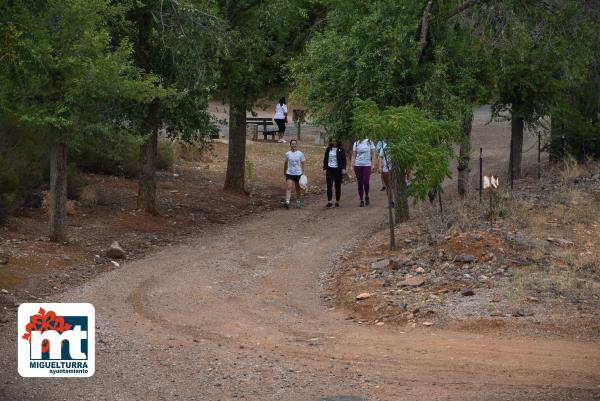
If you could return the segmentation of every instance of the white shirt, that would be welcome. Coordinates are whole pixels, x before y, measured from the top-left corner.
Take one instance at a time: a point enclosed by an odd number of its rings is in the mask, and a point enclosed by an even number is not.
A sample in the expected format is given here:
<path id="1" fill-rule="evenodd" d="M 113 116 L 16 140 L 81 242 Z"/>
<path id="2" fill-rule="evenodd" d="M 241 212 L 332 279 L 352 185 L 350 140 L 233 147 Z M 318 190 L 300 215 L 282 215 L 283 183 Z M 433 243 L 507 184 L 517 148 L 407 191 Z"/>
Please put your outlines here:
<path id="1" fill-rule="evenodd" d="M 371 151 L 375 149 L 375 147 L 371 141 L 367 139 L 362 140 L 354 142 L 353 146 L 353 150 L 356 154 L 356 158 L 354 162 L 354 166 L 372 166 Z"/>
<path id="2" fill-rule="evenodd" d="M 302 151 L 297 150 L 294 152 L 290 151 L 286 152 L 284 160 L 287 161 L 287 167 L 286 174 L 293 175 L 303 175 L 302 167 L 301 163 L 306 160 L 304 155 Z"/>
<path id="3" fill-rule="evenodd" d="M 285 113 L 289 112 L 288 111 L 287 107 L 285 104 L 281 105 L 282 104 L 278 103 L 276 105 L 276 111 L 274 117 L 274 119 L 284 119 L 285 117 Z"/>
<path id="4" fill-rule="evenodd" d="M 388 162 L 387 164 L 385 155 L 389 159 L 391 156 L 388 149 L 387 151 L 387 144 L 384 143 L 379 152 L 379 157 L 381 161 L 382 171 L 382 172 L 386 173 L 389 172 Z M 384 149 L 386 150 L 384 155 Z"/>
<path id="5" fill-rule="evenodd" d="M 332 168 L 336 168 L 338 167 L 337 158 L 337 153 L 338 149 L 336 147 L 332 147 L 329 152 L 328 157 L 328 167 Z"/>

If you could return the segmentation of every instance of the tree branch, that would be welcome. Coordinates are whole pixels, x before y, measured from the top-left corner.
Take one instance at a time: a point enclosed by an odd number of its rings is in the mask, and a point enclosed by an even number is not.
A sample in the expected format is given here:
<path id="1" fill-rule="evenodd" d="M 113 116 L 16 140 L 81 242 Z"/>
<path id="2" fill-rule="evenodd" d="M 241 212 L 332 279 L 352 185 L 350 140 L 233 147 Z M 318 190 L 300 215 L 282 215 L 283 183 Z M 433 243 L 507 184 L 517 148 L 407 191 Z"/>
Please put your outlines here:
<path id="1" fill-rule="evenodd" d="M 474 6 L 475 6 L 492 1 L 490 0 L 466 0 L 466 1 L 457 7 L 449 14 L 448 18 L 452 18 L 453 17 Z"/>
<path id="2" fill-rule="evenodd" d="M 431 11 L 433 0 L 428 0 L 427 4 L 423 12 L 421 23 L 421 30 L 419 43 L 417 55 L 417 61 L 421 60 L 422 53 L 424 49 L 427 44 L 427 37 L 429 22 L 430 11 Z"/>

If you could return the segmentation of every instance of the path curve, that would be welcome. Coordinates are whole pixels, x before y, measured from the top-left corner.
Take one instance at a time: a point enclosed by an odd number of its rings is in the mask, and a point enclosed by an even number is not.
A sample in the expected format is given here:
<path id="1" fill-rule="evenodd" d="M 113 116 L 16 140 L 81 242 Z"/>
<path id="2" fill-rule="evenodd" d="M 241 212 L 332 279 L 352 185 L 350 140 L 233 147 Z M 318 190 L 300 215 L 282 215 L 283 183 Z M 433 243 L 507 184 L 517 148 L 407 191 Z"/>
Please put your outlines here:
<path id="1" fill-rule="evenodd" d="M 22 379 L 16 373 L 16 343 L 4 341 L 0 344 L 0 399 L 56 400 L 69 399 L 110 400 L 321 400 L 344 395 L 367 400 L 432 400 L 593 399 L 600 394 L 600 348 L 598 343 L 523 337 L 506 337 L 453 332 L 439 329 L 417 329 L 406 332 L 396 327 L 361 327 L 346 320 L 343 311 L 331 310 L 320 300 L 322 276 L 337 259 L 342 246 L 353 247 L 386 223 L 383 193 L 373 190 L 371 207 L 357 208 L 353 186 L 345 186 L 341 209 L 324 210 L 321 199 L 312 199 L 302 209 L 282 210 L 248 217 L 231 225 L 213 227 L 187 244 L 174 246 L 99 277 L 55 298 L 58 302 L 90 302 L 95 306 L 97 327 L 96 374 L 90 379 Z M 5 338 L 16 338 L 16 328 L 9 328 Z"/>

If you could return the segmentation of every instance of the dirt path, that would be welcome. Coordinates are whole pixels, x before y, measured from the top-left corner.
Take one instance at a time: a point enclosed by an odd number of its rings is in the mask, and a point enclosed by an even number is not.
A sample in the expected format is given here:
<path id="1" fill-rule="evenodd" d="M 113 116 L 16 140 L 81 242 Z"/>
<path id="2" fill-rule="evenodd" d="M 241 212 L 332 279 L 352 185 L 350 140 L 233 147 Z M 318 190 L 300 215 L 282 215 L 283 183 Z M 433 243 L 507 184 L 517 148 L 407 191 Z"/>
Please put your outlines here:
<path id="1" fill-rule="evenodd" d="M 96 308 L 97 335 L 96 374 L 90 379 L 23 379 L 17 375 L 16 356 L 16 326 L 5 327 L 0 345 L 0 399 L 5 400 L 176 400 L 392 400 L 428 400 L 597 399 L 600 395 L 600 343 L 459 333 L 432 328 L 407 330 L 395 327 L 363 327 L 347 321 L 345 311 L 329 310 L 320 299 L 324 275 L 345 247 L 353 247 L 387 221 L 382 192 L 372 191 L 372 207 L 356 208 L 355 186 L 345 186 L 341 209 L 324 210 L 322 199 L 309 199 L 301 210 L 279 210 L 259 216 L 251 216 L 229 226 L 216 226 L 187 244 L 170 247 L 148 258 L 136 261 L 52 299 L 64 302 L 91 302 Z M 379 182 L 375 179 L 372 186 L 377 190 Z"/>

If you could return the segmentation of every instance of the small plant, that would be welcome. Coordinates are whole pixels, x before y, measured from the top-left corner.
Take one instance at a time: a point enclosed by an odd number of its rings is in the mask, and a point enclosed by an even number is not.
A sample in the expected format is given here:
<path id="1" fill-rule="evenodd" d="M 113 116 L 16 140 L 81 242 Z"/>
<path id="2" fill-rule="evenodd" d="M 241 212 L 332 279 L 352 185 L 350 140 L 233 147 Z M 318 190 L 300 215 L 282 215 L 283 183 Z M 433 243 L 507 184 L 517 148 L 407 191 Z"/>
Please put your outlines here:
<path id="1" fill-rule="evenodd" d="M 88 208 L 92 208 L 96 206 L 98 202 L 98 193 L 96 187 L 93 185 L 86 185 L 81 188 L 79 200 L 83 206 Z"/>
<path id="2" fill-rule="evenodd" d="M 248 183 L 251 183 L 254 179 L 254 168 L 253 163 L 252 161 L 247 159 L 245 162 L 245 169 L 246 179 Z"/>
<path id="3" fill-rule="evenodd" d="M 167 170 L 173 165 L 174 161 L 174 153 L 173 149 L 174 147 L 174 143 L 168 139 L 158 140 L 156 167 L 160 170 Z"/>

